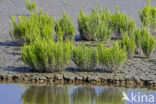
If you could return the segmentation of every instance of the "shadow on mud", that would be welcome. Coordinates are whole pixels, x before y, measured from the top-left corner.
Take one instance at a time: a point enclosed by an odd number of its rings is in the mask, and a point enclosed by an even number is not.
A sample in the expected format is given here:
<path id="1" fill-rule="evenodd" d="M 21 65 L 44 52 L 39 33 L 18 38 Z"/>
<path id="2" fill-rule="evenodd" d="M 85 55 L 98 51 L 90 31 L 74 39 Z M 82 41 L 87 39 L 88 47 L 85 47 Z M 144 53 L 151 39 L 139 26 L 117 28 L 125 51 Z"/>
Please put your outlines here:
<path id="1" fill-rule="evenodd" d="M 4 42 L 0 42 L 0 46 L 22 46 L 16 42 L 12 41 L 6 41 Z"/>
<path id="2" fill-rule="evenodd" d="M 71 72 L 92 72 L 105 73 L 111 73 L 111 71 L 103 68 L 98 68 L 87 71 L 85 70 L 81 70 L 78 68 L 73 68 L 69 67 L 65 69 L 66 71 Z"/>
<path id="3" fill-rule="evenodd" d="M 5 72 L 7 69 L 7 71 L 16 72 L 25 72 L 26 73 L 33 72 L 31 68 L 29 67 L 24 66 L 22 67 L 10 66 L 8 66 L 4 68 Z"/>

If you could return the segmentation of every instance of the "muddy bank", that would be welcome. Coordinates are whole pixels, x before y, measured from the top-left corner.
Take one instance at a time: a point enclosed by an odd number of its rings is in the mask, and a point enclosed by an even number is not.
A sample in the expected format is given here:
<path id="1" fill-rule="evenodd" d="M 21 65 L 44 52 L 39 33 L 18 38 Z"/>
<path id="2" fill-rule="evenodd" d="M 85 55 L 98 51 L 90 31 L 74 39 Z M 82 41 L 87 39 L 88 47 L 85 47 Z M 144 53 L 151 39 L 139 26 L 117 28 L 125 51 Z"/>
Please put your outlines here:
<path id="1" fill-rule="evenodd" d="M 133 59 L 127 61 L 120 69 L 116 71 L 111 73 L 108 71 L 104 70 L 100 68 L 96 70 L 89 72 L 80 71 L 75 65 L 74 63 L 70 62 L 66 70 L 62 72 L 50 73 L 40 73 L 32 72 L 29 67 L 24 64 L 20 57 L 20 51 L 21 47 L 9 45 L 9 43 L 1 44 L 0 49 L 1 53 L 0 58 L 0 82 L 7 81 L 21 83 L 19 82 L 28 83 L 73 83 L 71 84 L 77 83 L 81 84 L 82 83 L 99 84 L 97 85 L 113 84 L 117 86 L 122 86 L 126 87 L 139 86 L 156 87 L 156 50 L 154 53 L 151 59 L 147 60 L 144 56 L 140 57 L 139 58 L 136 54 Z"/>
<path id="2" fill-rule="evenodd" d="M 107 73 L 95 73 L 89 72 L 91 73 L 85 72 L 78 73 L 70 72 L 52 73 L 28 73 L 10 72 L 3 72 L 5 73 L 0 73 L 0 82 L 7 82 L 12 83 L 14 82 L 19 83 L 23 83 L 27 84 L 28 83 L 45 84 L 81 84 L 106 85 L 111 85 L 123 87 L 147 87 L 156 88 L 156 82 L 155 77 L 156 76 L 152 75 L 150 77 L 145 74 L 140 75 L 142 76 L 138 76 L 127 74 L 125 74 L 126 72 Z"/>
<path id="3" fill-rule="evenodd" d="M 24 0 L 2 0 L 4 1 L 0 1 L 0 14 L 1 12 L 0 19 L 0 81 L 18 82 L 18 83 L 22 82 L 25 83 L 29 82 L 30 84 L 31 82 L 38 83 L 74 83 L 89 83 L 102 85 L 103 84 L 113 84 L 119 86 L 146 86 L 156 86 L 156 55 L 155 51 L 154 53 L 151 60 L 148 60 L 143 57 L 139 57 L 135 56 L 134 60 L 130 60 L 126 63 L 124 65 L 120 70 L 113 73 L 102 72 L 100 71 L 86 72 L 82 72 L 72 69 L 74 70 L 69 70 L 59 73 L 37 73 L 29 72 L 29 70 L 25 64 L 23 62 L 20 57 L 20 47 L 13 43 L 9 35 L 9 24 L 10 16 L 17 16 L 25 14 L 29 14 L 24 5 Z M 139 24 L 139 20 L 138 11 L 139 10 L 146 4 L 146 0 L 108 0 L 78 0 L 66 0 L 66 7 L 65 9 L 67 13 L 71 16 L 72 16 L 76 27 L 77 27 L 77 18 L 76 18 L 78 13 L 81 8 L 85 11 L 88 12 L 92 9 L 90 8 L 96 7 L 97 3 L 99 2 L 100 3 L 102 8 L 106 7 L 107 6 L 112 12 L 115 10 L 115 6 L 118 5 L 120 10 L 120 11 L 124 12 L 128 15 L 135 18 L 137 24 Z M 58 17 L 62 14 L 64 7 L 63 0 L 58 1 L 54 0 L 38 0 L 37 3 L 39 7 L 56 17 Z M 151 5 L 156 6 L 156 4 L 155 0 L 151 0 Z M 68 66 L 71 67 L 77 68 L 72 64 Z M 76 34 L 79 34 L 77 30 Z"/>
<path id="4" fill-rule="evenodd" d="M 4 69 L 1 69 L 0 74 L 0 81 L 2 82 L 4 81 L 21 83 L 51 83 L 49 84 L 58 83 L 64 83 L 79 84 L 83 83 L 90 84 L 104 85 L 108 84 L 112 84 L 116 86 L 130 87 L 139 86 L 153 87 L 156 88 L 156 61 L 151 59 L 152 60 L 147 60 L 147 59 L 143 57 L 139 57 L 135 56 L 134 59 L 130 60 L 127 61 L 120 69 L 116 71 L 111 73 L 107 71 L 104 71 L 100 69 L 98 70 L 94 70 L 90 72 L 79 71 L 76 66 L 71 63 L 68 65 L 68 69 L 62 72 L 48 73 L 40 73 L 32 72 L 28 69 L 30 68 L 26 66 L 20 67 L 22 66 L 16 67 L 12 66 L 8 67 L 4 67 Z M 18 54 L 14 56 L 20 57 L 18 55 Z M 155 55 L 155 53 L 153 56 L 154 59 Z M 21 62 L 22 63 L 23 62 L 19 59 Z"/>

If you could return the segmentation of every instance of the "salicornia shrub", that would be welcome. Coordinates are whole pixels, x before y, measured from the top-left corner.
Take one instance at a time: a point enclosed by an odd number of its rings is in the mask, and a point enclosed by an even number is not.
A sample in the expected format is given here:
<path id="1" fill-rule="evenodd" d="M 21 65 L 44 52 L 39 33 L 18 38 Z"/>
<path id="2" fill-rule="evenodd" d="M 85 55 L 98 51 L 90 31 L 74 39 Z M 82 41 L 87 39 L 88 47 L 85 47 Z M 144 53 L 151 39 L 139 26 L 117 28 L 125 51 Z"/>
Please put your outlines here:
<path id="1" fill-rule="evenodd" d="M 81 9 L 79 14 L 78 17 L 78 28 L 80 35 L 83 40 L 90 40 L 101 41 L 105 42 L 110 39 L 110 38 L 112 35 L 112 30 L 109 26 L 108 20 L 104 18 L 107 16 L 108 16 L 108 12 L 105 11 L 107 10 L 102 11 L 99 9 L 92 9 L 92 12 L 89 14 L 85 14 Z"/>
<path id="2" fill-rule="evenodd" d="M 58 19 L 55 25 L 56 36 L 58 40 L 67 40 L 65 39 L 73 40 L 73 38 L 75 34 L 75 27 L 72 22 L 71 18 L 69 18 L 68 14 L 67 14 L 64 12 L 62 17 Z"/>
<path id="3" fill-rule="evenodd" d="M 139 11 L 139 15 L 142 25 L 148 28 L 149 30 L 150 28 L 150 32 L 155 33 L 156 31 L 156 8 L 155 7 L 151 7 L 149 1 L 150 0 L 147 0 L 147 6 L 143 6 L 145 7 Z"/>
<path id="4" fill-rule="evenodd" d="M 111 18 L 111 20 L 110 24 L 113 29 L 113 31 L 116 37 L 118 38 L 122 38 L 122 34 L 126 32 L 127 32 L 129 37 L 132 37 L 135 29 L 136 27 L 136 25 L 134 19 L 131 18 L 125 15 L 125 13 L 120 13 L 119 9 L 117 8 L 116 7 L 116 12 L 113 14 L 112 14 L 110 18 Z"/>
<path id="5" fill-rule="evenodd" d="M 24 62 L 31 67 L 32 67 L 33 70 L 39 72 L 51 72 L 60 71 L 65 69 L 67 65 L 70 60 L 71 56 L 71 43 L 69 42 L 64 43 L 62 42 L 58 42 L 56 43 L 51 40 L 36 40 L 32 43 L 31 43 L 28 45 L 25 44 L 22 50 L 21 56 Z"/>
<path id="6" fill-rule="evenodd" d="M 37 13 L 37 5 L 35 1 L 31 0 L 25 0 L 25 3 L 26 7 L 29 11 L 33 13 Z"/>
<path id="7" fill-rule="evenodd" d="M 155 38 L 152 36 L 147 28 L 144 28 L 142 31 L 142 36 L 141 47 L 144 54 L 147 58 L 150 58 L 151 54 L 152 55 L 155 48 Z"/>
<path id="8" fill-rule="evenodd" d="M 140 28 L 136 28 L 135 33 L 134 31 L 135 42 L 136 46 L 136 50 L 140 56 L 141 55 L 142 55 L 141 43 L 142 41 L 142 30 L 144 29 Z"/>
<path id="9" fill-rule="evenodd" d="M 42 11 L 40 11 L 39 14 L 34 14 L 32 13 L 29 17 L 25 16 L 19 16 L 18 18 L 12 17 L 11 16 L 10 27 L 10 34 L 13 39 L 14 40 L 21 44 L 26 43 L 24 42 L 31 43 L 29 42 L 34 41 L 35 38 L 38 37 L 41 39 L 45 38 L 47 39 L 51 39 L 55 38 L 53 36 L 53 32 L 54 24 L 52 16 L 50 16 L 46 13 L 42 13 Z"/>
<path id="10" fill-rule="evenodd" d="M 118 44 L 119 43 L 114 44 L 112 47 L 106 48 L 102 43 L 97 47 L 98 51 L 99 63 L 108 69 L 108 70 L 113 71 L 117 70 L 123 63 L 124 65 L 125 60 L 126 62 L 126 55 L 127 57 L 126 52 L 125 50 L 120 48 Z"/>
<path id="11" fill-rule="evenodd" d="M 125 49 L 127 53 L 127 57 L 130 58 L 132 58 L 135 52 L 136 46 L 135 41 L 135 37 L 130 38 L 127 33 L 124 33 L 122 37 L 122 40 L 120 40 L 120 44 L 121 48 Z"/>
<path id="12" fill-rule="evenodd" d="M 72 60 L 80 70 L 84 70 L 89 71 L 94 68 L 97 62 L 97 54 L 94 48 L 85 46 L 86 45 L 81 45 L 83 46 L 77 46 L 73 48 L 72 55 L 71 60 L 72 58 Z"/>

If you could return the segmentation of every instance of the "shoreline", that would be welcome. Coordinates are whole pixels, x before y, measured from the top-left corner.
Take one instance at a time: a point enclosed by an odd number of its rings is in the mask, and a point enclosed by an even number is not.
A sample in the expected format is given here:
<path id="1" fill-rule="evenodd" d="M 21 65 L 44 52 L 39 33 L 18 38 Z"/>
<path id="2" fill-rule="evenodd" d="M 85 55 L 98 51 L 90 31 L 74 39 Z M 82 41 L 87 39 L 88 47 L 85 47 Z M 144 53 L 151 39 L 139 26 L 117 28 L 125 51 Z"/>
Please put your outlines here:
<path id="1" fill-rule="evenodd" d="M 103 85 L 113 84 L 116 86 L 121 86 L 125 87 L 127 86 L 129 87 L 134 86 L 138 87 L 141 86 L 152 87 L 156 88 L 156 59 L 155 61 L 156 55 L 156 50 L 155 50 L 151 60 L 148 60 L 143 57 L 138 57 L 136 54 L 133 59 L 128 60 L 120 69 L 115 71 L 115 72 L 110 73 L 103 70 L 99 71 L 99 70 L 88 72 L 77 70 L 73 70 L 78 68 L 71 61 L 67 67 L 71 70 L 62 71 L 64 72 L 46 73 L 41 73 L 31 72 L 27 70 L 28 66 L 26 66 L 23 62 L 20 57 L 20 47 L 16 46 L 0 46 L 0 47 L 2 51 L 0 67 L 0 82 L 5 81 L 21 83 L 20 82 L 28 83 L 26 82 L 33 83 L 52 83 L 56 82 L 61 83 L 79 83 L 77 84 L 85 83 Z"/>
<path id="2" fill-rule="evenodd" d="M 96 75 L 92 75 L 94 74 L 90 72 L 89 73 L 87 72 L 80 73 L 78 72 L 75 73 L 71 72 L 64 72 L 66 71 L 59 73 L 27 73 L 21 72 L 23 73 L 15 72 L 5 72 L 0 74 L 0 83 L 14 83 L 21 84 L 19 83 L 26 84 L 40 84 L 51 85 L 62 84 L 60 85 L 67 84 L 74 84 L 79 85 L 83 84 L 85 85 L 87 84 L 92 85 L 96 85 L 100 86 L 107 85 L 109 86 L 110 85 L 117 87 L 122 87 L 135 88 L 139 87 L 144 88 L 144 87 L 152 89 L 156 89 L 156 81 L 151 79 L 144 78 L 138 77 L 140 76 L 135 76 L 127 78 L 120 78 L 116 77 L 116 78 L 111 76 L 112 73 L 94 73 Z M 114 76 L 116 76 L 115 73 Z M 109 76 L 106 76 L 107 75 Z"/>

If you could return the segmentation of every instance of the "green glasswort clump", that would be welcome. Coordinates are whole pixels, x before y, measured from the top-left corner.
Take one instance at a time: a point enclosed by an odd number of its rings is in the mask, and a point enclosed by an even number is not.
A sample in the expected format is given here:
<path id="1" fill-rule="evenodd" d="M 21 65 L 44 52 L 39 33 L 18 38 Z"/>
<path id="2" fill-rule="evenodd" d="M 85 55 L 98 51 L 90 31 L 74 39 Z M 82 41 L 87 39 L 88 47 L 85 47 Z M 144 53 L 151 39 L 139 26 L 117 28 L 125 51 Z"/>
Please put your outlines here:
<path id="1" fill-rule="evenodd" d="M 124 49 L 120 49 L 119 45 L 117 44 L 113 45 L 112 47 L 106 48 L 105 49 L 105 45 L 104 47 L 102 43 L 98 46 L 98 53 L 99 59 L 99 63 L 107 68 L 108 70 L 113 71 L 118 69 L 126 60 L 126 51 Z"/>
<path id="2" fill-rule="evenodd" d="M 143 52 L 147 58 L 151 58 L 150 57 L 152 54 L 155 48 L 155 39 L 150 33 L 148 29 L 144 28 L 142 32 L 142 36 L 141 47 Z"/>
<path id="3" fill-rule="evenodd" d="M 72 58 L 71 56 L 72 61 L 76 64 L 76 66 L 82 70 L 90 71 L 90 70 L 94 68 L 97 62 L 97 57 L 96 52 L 94 48 L 85 46 L 86 45 L 81 45 L 83 46 L 78 46 L 74 48 L 73 49 Z"/>
<path id="4" fill-rule="evenodd" d="M 108 18 L 109 14 L 108 9 L 106 9 L 103 11 L 100 10 L 102 9 L 92 9 L 92 12 L 89 14 L 85 14 L 81 9 L 79 14 L 78 17 L 78 28 L 82 39 L 85 40 L 90 40 L 101 41 L 106 42 L 111 38 L 112 34 L 112 30 L 109 26 Z"/>
<path id="5" fill-rule="evenodd" d="M 45 38 L 48 39 L 53 39 L 53 33 L 54 23 L 52 17 L 53 16 L 50 16 L 46 13 L 43 14 L 41 10 L 40 12 L 37 16 L 37 14 L 33 14 L 33 13 L 29 16 L 31 17 L 24 16 L 20 16 L 16 19 L 15 17 L 11 17 L 10 26 L 10 34 L 13 39 L 14 40 L 19 43 L 22 44 L 26 42 L 29 43 L 34 41 L 36 37 L 39 37 L 41 39 Z"/>
<path id="6" fill-rule="evenodd" d="M 35 13 L 37 12 L 37 5 L 35 1 L 29 0 L 25 0 L 25 3 L 26 7 L 30 12 Z"/>
<path id="7" fill-rule="evenodd" d="M 137 28 L 134 33 L 136 46 L 138 49 L 141 45 L 141 43 L 142 39 L 141 41 L 142 37 L 142 29 L 141 28 Z"/>
<path id="8" fill-rule="evenodd" d="M 143 6 L 145 7 L 143 9 L 139 11 L 139 15 L 142 25 L 148 28 L 149 30 L 150 28 L 150 32 L 156 32 L 156 8 L 155 7 L 151 7 L 149 1 L 150 0 L 147 0 L 147 6 Z"/>
<path id="9" fill-rule="evenodd" d="M 116 7 L 116 11 L 113 15 L 112 13 L 111 19 L 111 23 L 110 24 L 113 29 L 114 33 L 115 34 L 117 38 L 122 38 L 122 34 L 126 32 L 127 34 L 128 32 L 128 36 L 131 37 L 133 36 L 134 31 L 136 27 L 136 25 L 134 19 L 132 19 L 124 14 L 125 13 L 120 13 L 119 9 L 117 8 Z"/>
<path id="10" fill-rule="evenodd" d="M 22 50 L 21 56 L 24 62 L 31 67 L 32 67 L 33 70 L 39 72 L 51 72 L 60 71 L 65 69 L 71 57 L 71 43 L 69 42 L 65 42 L 67 43 L 60 42 L 56 43 L 51 40 L 45 40 L 41 41 L 39 38 L 39 40 L 35 40 L 34 43 L 28 44 L 30 45 L 24 45 L 23 49 Z"/>
<path id="11" fill-rule="evenodd" d="M 63 18 L 58 19 L 55 26 L 56 35 L 58 40 L 65 40 L 66 39 L 73 40 L 73 37 L 75 33 L 75 27 L 72 22 L 71 18 L 69 18 L 69 17 L 65 12 L 62 17 Z"/>
<path id="12" fill-rule="evenodd" d="M 142 55 L 141 43 L 142 41 L 142 28 L 136 28 L 135 33 L 134 31 L 135 42 L 136 46 L 136 50 L 140 56 L 141 55 Z"/>
<path id="13" fill-rule="evenodd" d="M 124 34 L 121 41 L 120 42 L 121 48 L 125 49 L 127 53 L 127 57 L 130 58 L 132 58 L 135 52 L 136 46 L 135 41 L 135 37 L 131 38 L 129 37 L 127 33 L 124 33 Z"/>

